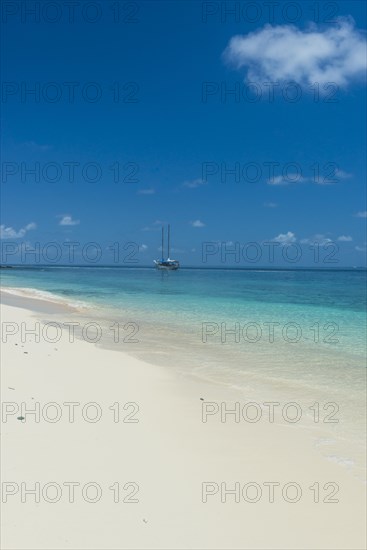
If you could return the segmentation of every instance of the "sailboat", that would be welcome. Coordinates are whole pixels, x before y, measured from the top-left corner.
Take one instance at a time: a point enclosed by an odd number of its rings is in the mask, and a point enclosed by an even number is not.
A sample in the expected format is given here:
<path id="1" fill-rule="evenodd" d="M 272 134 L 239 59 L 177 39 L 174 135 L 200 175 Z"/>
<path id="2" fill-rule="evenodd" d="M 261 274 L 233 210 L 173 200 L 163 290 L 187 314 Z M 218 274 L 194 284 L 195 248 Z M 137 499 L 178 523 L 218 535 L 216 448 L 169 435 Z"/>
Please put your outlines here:
<path id="1" fill-rule="evenodd" d="M 154 263 L 157 269 L 164 270 L 175 270 L 179 269 L 180 265 L 178 261 L 176 260 L 171 260 L 170 257 L 170 225 L 168 225 L 168 238 L 167 255 L 167 259 L 164 259 L 164 227 L 162 227 L 162 259 L 160 260 L 154 260 Z"/>

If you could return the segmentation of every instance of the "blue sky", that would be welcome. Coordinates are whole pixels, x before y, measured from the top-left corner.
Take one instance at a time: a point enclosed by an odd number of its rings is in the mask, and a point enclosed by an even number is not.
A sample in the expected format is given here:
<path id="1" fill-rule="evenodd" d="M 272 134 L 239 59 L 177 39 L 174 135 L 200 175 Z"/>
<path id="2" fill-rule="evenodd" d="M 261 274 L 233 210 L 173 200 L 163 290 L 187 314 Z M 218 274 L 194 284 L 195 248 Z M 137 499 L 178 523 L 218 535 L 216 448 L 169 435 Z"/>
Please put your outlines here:
<path id="1" fill-rule="evenodd" d="M 315 263 L 311 244 L 317 241 L 323 258 L 333 251 L 337 266 L 363 266 L 366 258 L 366 97 L 365 2 L 319 2 L 319 14 L 312 11 L 313 2 L 297 2 L 297 12 L 282 1 L 271 19 L 265 2 L 257 2 L 258 11 L 247 10 L 242 2 L 146 2 L 120 3 L 120 21 L 115 21 L 110 2 L 95 2 L 101 12 L 75 10 L 73 21 L 64 2 L 60 2 L 58 15 L 52 7 L 36 16 L 21 11 L 21 2 L 11 2 L 11 11 L 3 12 L 2 86 L 2 245 L 14 243 L 17 249 L 55 242 L 65 251 L 64 242 L 77 242 L 76 257 L 83 263 L 81 251 L 86 242 L 97 242 L 103 253 L 100 263 L 111 263 L 110 243 L 137 243 L 139 264 L 148 266 L 159 254 L 161 222 L 172 224 L 174 255 L 185 265 L 202 265 L 203 241 L 216 244 L 206 265 L 253 266 L 243 248 L 255 241 L 263 252 L 257 263 L 269 265 L 267 242 L 277 243 L 275 265 L 284 265 L 284 246 L 302 250 L 299 266 L 329 267 Z M 224 247 L 241 251 L 241 257 L 220 255 Z M 21 256 L 14 254 L 5 259 L 16 263 Z M 229 4 L 235 5 L 237 13 L 225 12 Z M 33 87 L 40 97 L 25 92 Z M 26 171 L 34 168 L 40 177 Z M 60 20 L 51 22 L 56 13 Z"/>

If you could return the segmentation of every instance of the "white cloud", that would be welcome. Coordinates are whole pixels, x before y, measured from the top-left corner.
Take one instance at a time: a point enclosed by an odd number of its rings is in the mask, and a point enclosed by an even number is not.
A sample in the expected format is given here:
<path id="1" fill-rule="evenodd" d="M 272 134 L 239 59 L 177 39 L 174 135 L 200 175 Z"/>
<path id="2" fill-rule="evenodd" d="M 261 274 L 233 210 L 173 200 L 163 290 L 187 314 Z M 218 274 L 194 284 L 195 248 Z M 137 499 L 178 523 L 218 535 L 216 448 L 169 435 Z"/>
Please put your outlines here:
<path id="1" fill-rule="evenodd" d="M 362 246 L 362 247 L 357 245 L 356 247 L 355 245 L 355 250 L 356 250 L 360 252 L 366 252 L 366 246 Z"/>
<path id="2" fill-rule="evenodd" d="M 332 240 L 324 235 L 322 234 L 315 234 L 315 235 L 309 238 L 305 238 L 300 241 L 301 244 L 311 244 L 318 243 L 319 245 L 323 245 L 332 242 Z"/>
<path id="3" fill-rule="evenodd" d="M 271 202 L 267 202 L 263 204 L 264 207 L 269 208 L 277 208 L 278 205 L 275 203 Z"/>
<path id="4" fill-rule="evenodd" d="M 353 241 L 353 238 L 350 236 L 340 235 L 342 236 L 339 236 L 337 240 L 343 242 L 349 242 Z"/>
<path id="5" fill-rule="evenodd" d="M 200 178 L 192 180 L 184 182 L 183 185 L 184 187 L 191 188 L 197 188 L 199 187 L 207 184 L 208 183 Z"/>
<path id="6" fill-rule="evenodd" d="M 59 225 L 64 226 L 74 226 L 79 224 L 80 222 L 80 220 L 73 220 L 71 215 L 63 215 L 59 223 Z"/>
<path id="7" fill-rule="evenodd" d="M 144 251 L 146 251 L 148 248 L 149 247 L 145 244 L 141 244 L 139 247 L 139 250 Z"/>
<path id="8" fill-rule="evenodd" d="M 283 245 L 287 244 L 290 244 L 296 242 L 296 237 L 294 233 L 289 231 L 285 234 L 280 234 L 272 240 L 278 242 Z"/>
<path id="9" fill-rule="evenodd" d="M 151 195 L 155 194 L 156 190 L 151 188 L 149 189 L 140 189 L 138 192 L 138 194 L 145 195 Z"/>
<path id="10" fill-rule="evenodd" d="M 194 220 L 196 221 L 192 221 L 189 223 L 193 226 L 191 227 L 200 228 L 205 227 L 205 224 L 199 220 Z"/>
<path id="11" fill-rule="evenodd" d="M 270 185 L 283 185 L 288 183 L 284 183 L 284 179 L 283 176 L 275 176 L 273 177 L 268 179 L 267 182 Z"/>
<path id="12" fill-rule="evenodd" d="M 263 84 L 264 80 L 273 82 L 280 81 L 294 81 L 303 86 L 319 83 L 321 93 L 330 90 L 323 90 L 322 85 L 332 82 L 341 87 L 346 87 L 351 81 L 364 78 L 366 69 L 366 40 L 364 34 L 356 28 L 354 20 L 350 17 L 338 17 L 334 24 L 326 28 L 318 27 L 314 24 L 303 30 L 293 25 L 282 25 L 276 26 L 266 25 L 262 28 L 246 35 L 235 35 L 230 41 L 224 53 L 225 59 L 239 69 L 245 67 L 247 71 L 247 80 Z"/>
<path id="13" fill-rule="evenodd" d="M 367 218 L 367 211 L 361 211 L 357 213 L 356 212 L 355 216 L 361 218 Z"/>
<path id="14" fill-rule="evenodd" d="M 0 238 L 3 239 L 16 239 L 24 237 L 25 235 L 28 231 L 36 229 L 36 223 L 32 222 L 17 231 L 12 227 L 6 227 L 3 223 L 0 227 Z"/>
<path id="15" fill-rule="evenodd" d="M 334 173 L 329 175 L 323 175 L 321 174 L 310 177 L 305 177 L 300 174 L 302 173 L 289 173 L 281 175 L 274 176 L 267 179 L 267 184 L 275 186 L 282 186 L 305 182 L 309 183 L 310 182 L 314 183 L 318 185 L 331 185 L 336 184 L 340 180 L 348 179 L 352 177 L 352 174 L 346 172 L 340 169 L 336 169 Z"/>
<path id="16" fill-rule="evenodd" d="M 309 179 L 316 184 L 321 185 L 332 185 L 337 183 L 341 180 L 349 179 L 354 175 L 338 168 L 335 171 L 325 175 L 321 174 L 317 175 L 315 174 L 313 178 Z"/>
<path id="17" fill-rule="evenodd" d="M 344 171 L 340 169 L 336 169 L 335 174 L 336 177 L 340 179 L 350 179 L 353 175 L 350 173 Z"/>

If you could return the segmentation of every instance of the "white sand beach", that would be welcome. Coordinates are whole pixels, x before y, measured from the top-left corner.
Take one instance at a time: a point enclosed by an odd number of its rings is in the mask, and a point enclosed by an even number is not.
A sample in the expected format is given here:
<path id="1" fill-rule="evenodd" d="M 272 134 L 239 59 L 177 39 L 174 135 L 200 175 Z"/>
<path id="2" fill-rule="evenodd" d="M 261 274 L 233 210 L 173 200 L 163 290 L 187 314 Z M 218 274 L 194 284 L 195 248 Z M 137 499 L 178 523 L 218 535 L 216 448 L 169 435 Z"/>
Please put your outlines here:
<path id="1" fill-rule="evenodd" d="M 202 421 L 203 410 L 214 411 L 214 404 L 244 402 L 244 396 L 234 389 L 182 375 L 174 369 L 149 364 L 120 351 L 105 349 L 76 338 L 72 343 L 65 329 L 59 342 L 52 342 L 25 335 L 20 323 L 30 327 L 38 321 L 43 324 L 48 312 L 64 311 L 67 306 L 3 292 L 1 373 L 2 399 L 2 547 L 8 549 L 277 549 L 365 549 L 365 486 L 345 465 L 327 460 L 317 449 L 304 424 L 232 421 L 221 422 L 219 414 L 207 416 L 207 422 Z M 78 318 L 78 311 L 70 309 L 69 318 Z M 73 499 L 70 483 L 75 483 Z"/>

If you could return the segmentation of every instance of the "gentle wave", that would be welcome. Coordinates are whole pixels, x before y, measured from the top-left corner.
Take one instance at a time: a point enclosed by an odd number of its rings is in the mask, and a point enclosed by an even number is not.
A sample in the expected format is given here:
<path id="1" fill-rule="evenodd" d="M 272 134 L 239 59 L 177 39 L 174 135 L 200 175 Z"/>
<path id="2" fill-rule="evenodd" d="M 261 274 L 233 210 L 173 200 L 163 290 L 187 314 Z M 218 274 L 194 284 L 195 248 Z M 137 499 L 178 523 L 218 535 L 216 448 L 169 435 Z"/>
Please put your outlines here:
<path id="1" fill-rule="evenodd" d="M 90 307 L 87 303 L 80 300 L 74 300 L 70 301 L 70 299 L 65 297 L 60 296 L 51 292 L 34 288 L 24 287 L 5 287 L 3 285 L 1 289 L 4 293 L 20 297 L 33 299 L 45 301 L 53 303 L 60 304 L 79 309 L 87 309 Z"/>

